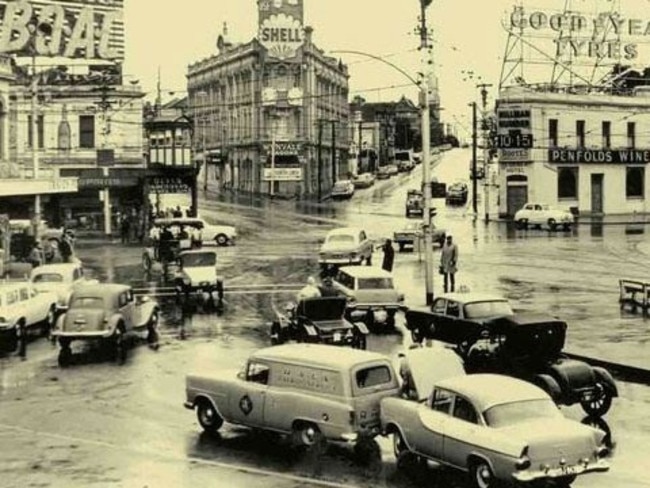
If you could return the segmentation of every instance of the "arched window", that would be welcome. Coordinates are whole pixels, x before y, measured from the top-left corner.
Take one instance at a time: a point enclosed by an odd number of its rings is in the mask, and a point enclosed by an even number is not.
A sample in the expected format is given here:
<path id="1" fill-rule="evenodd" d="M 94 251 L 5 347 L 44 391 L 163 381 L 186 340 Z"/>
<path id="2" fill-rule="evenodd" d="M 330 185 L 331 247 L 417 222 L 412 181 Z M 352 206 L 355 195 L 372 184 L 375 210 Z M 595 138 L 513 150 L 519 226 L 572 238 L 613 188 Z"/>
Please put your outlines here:
<path id="1" fill-rule="evenodd" d="M 645 169 L 641 167 L 628 167 L 626 174 L 626 194 L 627 198 L 644 198 L 644 193 Z"/>
<path id="2" fill-rule="evenodd" d="M 560 168 L 558 171 L 558 199 L 569 198 L 577 198 L 578 194 L 578 172 L 577 168 Z"/>

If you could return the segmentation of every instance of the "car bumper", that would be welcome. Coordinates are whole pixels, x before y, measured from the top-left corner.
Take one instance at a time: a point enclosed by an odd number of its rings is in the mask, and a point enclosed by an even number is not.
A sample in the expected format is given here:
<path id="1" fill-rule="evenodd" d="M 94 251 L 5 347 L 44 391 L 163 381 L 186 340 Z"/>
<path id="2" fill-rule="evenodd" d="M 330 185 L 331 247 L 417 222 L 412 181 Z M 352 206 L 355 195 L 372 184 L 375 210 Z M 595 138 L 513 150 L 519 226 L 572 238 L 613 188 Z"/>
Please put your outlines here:
<path id="1" fill-rule="evenodd" d="M 108 339 L 114 336 L 114 332 L 112 331 L 79 332 L 69 332 L 57 330 L 53 330 L 51 333 L 52 337 L 70 340 L 101 340 Z"/>
<path id="2" fill-rule="evenodd" d="M 331 264 L 335 265 L 350 264 L 359 264 L 362 262 L 362 258 L 359 257 L 355 258 L 348 257 L 344 258 L 319 258 L 319 264 Z"/>
<path id="3" fill-rule="evenodd" d="M 195 408 L 193 403 L 191 402 L 185 401 L 183 404 L 183 405 L 186 409 L 193 410 Z"/>
<path id="4" fill-rule="evenodd" d="M 561 468 L 544 469 L 531 471 L 529 470 L 513 473 L 513 478 L 519 482 L 523 482 L 525 483 L 543 479 L 554 479 L 584 474 L 592 472 L 604 472 L 610 470 L 609 463 L 603 459 L 590 463 L 586 466 L 581 464 L 577 465 L 566 466 Z"/>

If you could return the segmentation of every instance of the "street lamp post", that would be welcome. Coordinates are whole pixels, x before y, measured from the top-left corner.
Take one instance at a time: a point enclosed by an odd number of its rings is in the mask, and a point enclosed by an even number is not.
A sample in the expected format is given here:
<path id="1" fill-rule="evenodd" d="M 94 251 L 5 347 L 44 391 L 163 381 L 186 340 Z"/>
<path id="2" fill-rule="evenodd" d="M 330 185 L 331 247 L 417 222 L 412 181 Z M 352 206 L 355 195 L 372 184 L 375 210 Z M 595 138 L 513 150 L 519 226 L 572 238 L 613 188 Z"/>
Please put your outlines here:
<path id="1" fill-rule="evenodd" d="M 489 198 L 490 187 L 489 168 L 489 150 L 488 146 L 489 132 L 487 117 L 487 88 L 492 86 L 491 84 L 481 83 L 476 86 L 481 89 L 482 106 L 481 123 L 482 133 L 483 155 L 484 190 L 485 222 L 489 222 L 490 205 Z"/>

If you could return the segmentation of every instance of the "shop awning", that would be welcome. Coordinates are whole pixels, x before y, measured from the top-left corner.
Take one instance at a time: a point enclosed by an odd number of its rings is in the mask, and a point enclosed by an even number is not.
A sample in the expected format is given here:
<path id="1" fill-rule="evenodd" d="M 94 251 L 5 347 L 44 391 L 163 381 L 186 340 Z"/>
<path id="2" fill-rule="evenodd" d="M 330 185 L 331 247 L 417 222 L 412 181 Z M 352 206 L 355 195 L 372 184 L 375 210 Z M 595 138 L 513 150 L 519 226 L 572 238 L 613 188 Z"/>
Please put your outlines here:
<path id="1" fill-rule="evenodd" d="M 78 192 L 78 178 L 74 177 L 59 177 L 61 178 L 23 179 L 6 179 L 0 180 L 0 198 L 5 197 L 33 195 L 58 194 L 63 193 Z"/>

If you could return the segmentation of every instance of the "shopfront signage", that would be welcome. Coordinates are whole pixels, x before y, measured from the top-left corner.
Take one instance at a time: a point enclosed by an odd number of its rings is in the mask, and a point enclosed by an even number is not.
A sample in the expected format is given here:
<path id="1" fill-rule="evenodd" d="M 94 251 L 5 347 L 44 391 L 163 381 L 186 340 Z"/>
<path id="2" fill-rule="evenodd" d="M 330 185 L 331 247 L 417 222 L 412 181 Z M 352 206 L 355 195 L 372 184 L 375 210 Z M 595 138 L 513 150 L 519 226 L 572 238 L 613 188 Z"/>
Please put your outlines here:
<path id="1" fill-rule="evenodd" d="M 509 164 L 504 166 L 506 175 L 507 174 L 525 174 L 526 172 L 526 165 L 522 163 L 517 163 L 513 164 Z"/>
<path id="2" fill-rule="evenodd" d="M 263 169 L 263 173 L 262 177 L 263 181 L 302 181 L 303 177 L 302 167 L 285 168 L 271 168 L 267 167 Z"/>
<path id="3" fill-rule="evenodd" d="M 0 53 L 13 53 L 25 56 L 32 56 L 34 50 L 38 56 L 97 59 L 112 60 L 123 60 L 124 54 L 123 0 L 0 0 Z"/>
<path id="4" fill-rule="evenodd" d="M 16 179 L 0 180 L 0 197 L 7 196 L 40 195 L 77 192 L 79 188 L 77 177 L 58 177 L 60 178 L 36 179 L 27 178 L 25 179 Z"/>
<path id="5" fill-rule="evenodd" d="M 179 177 L 155 177 L 149 183 L 149 188 L 152 193 L 161 194 L 189 194 L 191 191 L 191 185 L 186 179 Z"/>
<path id="6" fill-rule="evenodd" d="M 268 51 L 270 56 L 279 59 L 286 59 L 295 57 L 297 50 L 304 44 L 303 13 L 303 0 L 259 0 L 259 32 L 258 37 L 260 42 Z"/>
<path id="7" fill-rule="evenodd" d="M 529 149 L 501 149 L 498 157 L 500 163 L 515 162 L 520 162 L 531 161 L 531 155 Z"/>
<path id="8" fill-rule="evenodd" d="M 548 149 L 548 160 L 552 163 L 607 163 L 630 164 L 643 164 L 650 163 L 650 150 L 620 149 L 622 150 L 606 149 L 558 149 Z"/>
<path id="9" fill-rule="evenodd" d="M 297 156 L 303 152 L 304 148 L 303 144 L 299 143 L 289 142 L 275 142 L 275 156 Z M 272 152 L 272 145 L 268 143 L 265 147 L 266 152 L 270 155 Z"/>
<path id="10" fill-rule="evenodd" d="M 136 177 L 115 177 L 109 176 L 105 177 L 79 177 L 79 189 L 92 189 L 115 188 L 133 187 L 139 185 L 139 179 Z"/>

